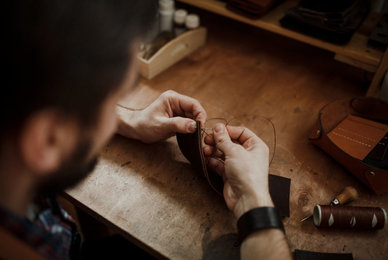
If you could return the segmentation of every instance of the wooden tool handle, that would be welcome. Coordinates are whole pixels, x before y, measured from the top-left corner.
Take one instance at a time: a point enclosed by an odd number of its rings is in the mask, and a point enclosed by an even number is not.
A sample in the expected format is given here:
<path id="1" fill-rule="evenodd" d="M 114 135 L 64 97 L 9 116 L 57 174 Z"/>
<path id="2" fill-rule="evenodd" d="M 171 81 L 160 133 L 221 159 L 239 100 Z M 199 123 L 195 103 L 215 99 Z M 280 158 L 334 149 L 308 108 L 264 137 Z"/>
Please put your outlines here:
<path id="1" fill-rule="evenodd" d="M 357 190 L 354 187 L 350 186 L 346 186 L 343 191 L 339 194 L 331 201 L 330 205 L 334 206 L 343 205 L 351 202 L 358 199 L 358 194 Z M 302 219 L 301 222 L 302 222 L 312 217 L 314 215 L 309 215 Z"/>
<path id="2" fill-rule="evenodd" d="M 336 196 L 336 200 L 337 200 L 339 205 L 343 205 L 355 200 L 358 198 L 358 194 L 357 190 L 353 187 L 349 186 L 347 186 L 340 194 Z"/>

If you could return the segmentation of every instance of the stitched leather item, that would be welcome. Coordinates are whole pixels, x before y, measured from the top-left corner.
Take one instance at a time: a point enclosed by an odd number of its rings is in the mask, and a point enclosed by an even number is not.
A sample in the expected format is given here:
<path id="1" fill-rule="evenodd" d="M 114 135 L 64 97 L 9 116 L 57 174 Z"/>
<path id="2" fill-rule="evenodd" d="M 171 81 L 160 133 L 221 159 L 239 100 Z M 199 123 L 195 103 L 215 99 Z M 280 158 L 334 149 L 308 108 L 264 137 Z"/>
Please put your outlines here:
<path id="1" fill-rule="evenodd" d="M 359 116 L 366 117 L 373 120 L 379 121 L 386 124 L 388 123 L 388 103 L 376 98 L 369 98 L 361 97 L 359 98 L 355 98 L 351 100 L 351 106 L 354 111 L 358 113 Z"/>
<path id="2" fill-rule="evenodd" d="M 197 121 L 197 131 L 191 134 L 181 134 L 177 133 L 177 142 L 182 153 L 191 164 L 195 170 L 205 177 L 210 185 L 219 195 L 223 196 L 223 182 L 222 177 L 207 167 L 203 152 L 202 145 L 201 123 Z M 289 205 L 290 179 L 270 174 L 269 177 L 269 188 L 272 199 L 275 205 L 279 210 L 282 216 L 289 216 Z"/>
<path id="3" fill-rule="evenodd" d="M 369 12 L 370 6 L 370 0 L 344 0 L 340 1 L 334 0 L 301 0 L 297 6 L 288 10 L 285 17 L 280 20 L 281 25 L 287 28 L 298 31 L 323 40 L 340 44 L 343 44 L 349 41 L 355 30 L 359 27 L 366 16 Z"/>
<path id="4" fill-rule="evenodd" d="M 269 11 L 276 1 L 277 0 L 229 0 L 226 7 L 230 10 L 238 13 L 252 19 L 258 18 L 262 15 Z"/>
<path id="5" fill-rule="evenodd" d="M 340 122 L 335 128 L 328 133 L 328 136 L 330 140 L 343 150 L 343 151 L 351 156 L 360 160 L 364 160 L 373 149 L 375 147 L 379 144 L 379 142 L 386 134 L 388 130 L 388 126 L 366 119 L 352 115 L 348 115 L 345 119 Z"/>
<path id="6" fill-rule="evenodd" d="M 222 196 L 223 188 L 223 182 L 222 177 L 215 173 L 210 170 L 210 175 L 206 166 L 205 158 L 203 152 L 202 146 L 201 123 L 197 121 L 197 129 L 195 133 L 191 134 L 181 134 L 177 133 L 177 139 L 179 147 L 181 151 L 186 158 L 191 163 L 195 170 L 200 172 L 208 181 L 210 185 L 216 192 Z"/>
<path id="7" fill-rule="evenodd" d="M 370 189 L 377 194 L 388 192 L 388 167 L 387 169 L 388 155 L 387 148 L 384 144 L 384 138 L 387 138 L 388 126 L 388 103 L 375 98 L 364 97 L 344 100 L 338 100 L 328 104 L 321 109 L 318 117 L 318 121 L 311 134 L 309 140 L 326 152 L 336 160 Z"/>

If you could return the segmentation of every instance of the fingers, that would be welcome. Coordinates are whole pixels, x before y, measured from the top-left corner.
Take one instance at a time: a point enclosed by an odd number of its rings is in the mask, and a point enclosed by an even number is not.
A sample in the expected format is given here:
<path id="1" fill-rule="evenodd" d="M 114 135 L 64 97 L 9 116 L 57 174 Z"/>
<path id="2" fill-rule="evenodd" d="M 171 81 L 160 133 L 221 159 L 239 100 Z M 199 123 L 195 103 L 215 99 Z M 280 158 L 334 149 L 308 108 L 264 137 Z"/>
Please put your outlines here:
<path id="1" fill-rule="evenodd" d="M 247 128 L 242 127 L 230 126 L 228 124 L 227 128 L 230 136 L 232 140 L 238 141 L 241 144 L 243 144 L 248 140 L 252 138 L 256 139 L 257 138 L 258 138 L 252 131 Z"/>
<path id="2" fill-rule="evenodd" d="M 182 134 L 188 133 L 192 133 L 196 131 L 196 122 L 193 120 L 188 118 L 176 117 L 171 117 L 173 118 L 168 118 L 166 121 L 167 126 L 170 130 L 171 132 L 176 133 L 184 133 Z"/>
<path id="3" fill-rule="evenodd" d="M 207 118 L 207 116 L 206 112 L 200 103 L 196 99 L 183 95 L 180 94 L 170 90 L 164 93 L 163 94 L 167 96 L 168 99 L 172 109 L 173 114 L 175 115 L 187 117 L 191 118 L 197 121 L 200 121 L 202 125 L 204 125 Z"/>
<path id="4" fill-rule="evenodd" d="M 225 167 L 223 162 L 221 160 L 214 158 L 210 158 L 208 164 L 211 169 L 221 176 L 223 176 L 225 171 Z"/>
<path id="5" fill-rule="evenodd" d="M 205 136 L 204 140 L 205 144 L 210 145 L 215 145 L 215 143 L 213 135 L 212 134 L 210 135 Z"/>
<path id="6" fill-rule="evenodd" d="M 258 137 L 250 130 L 247 128 L 241 127 L 231 126 L 227 125 L 226 128 L 232 142 L 238 144 L 242 145 L 246 150 L 254 149 L 259 147 L 268 149 L 267 145 Z M 204 140 L 205 144 L 212 146 L 216 145 L 215 139 L 213 134 L 208 134 L 210 135 L 205 136 Z"/>
<path id="7" fill-rule="evenodd" d="M 213 136 L 215 143 L 216 147 L 220 150 L 226 155 L 224 156 L 228 156 L 234 153 L 235 148 L 236 144 L 233 143 L 225 126 L 226 125 L 224 125 L 220 123 L 215 126 L 213 130 Z"/>
<path id="8" fill-rule="evenodd" d="M 242 144 L 251 138 L 258 139 L 258 138 L 252 131 L 247 128 L 242 127 L 230 126 L 226 126 L 230 137 L 232 141 L 234 141 L 240 144 Z M 213 134 L 208 134 L 210 135 L 205 136 L 204 140 L 206 144 L 210 145 L 214 145 L 215 143 Z"/>
<path id="9" fill-rule="evenodd" d="M 203 149 L 204 155 L 209 157 L 213 157 L 223 159 L 225 158 L 224 154 L 218 149 L 216 147 L 212 146 L 204 146 Z"/>
<path id="10" fill-rule="evenodd" d="M 203 151 L 205 156 L 212 156 L 216 149 L 215 147 L 211 146 L 205 146 L 204 148 L 203 146 Z"/>

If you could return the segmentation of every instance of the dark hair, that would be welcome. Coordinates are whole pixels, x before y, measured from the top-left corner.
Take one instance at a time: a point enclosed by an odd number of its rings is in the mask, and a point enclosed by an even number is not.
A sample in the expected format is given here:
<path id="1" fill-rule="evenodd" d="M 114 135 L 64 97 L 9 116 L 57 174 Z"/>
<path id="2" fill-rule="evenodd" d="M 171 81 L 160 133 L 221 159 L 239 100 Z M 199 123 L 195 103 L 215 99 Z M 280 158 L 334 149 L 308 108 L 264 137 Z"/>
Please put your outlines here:
<path id="1" fill-rule="evenodd" d="M 155 16 L 157 4 L 152 0 L 6 0 L 1 10 L 3 23 L 1 60 L 3 64 L 0 109 L 1 134 L 12 129 L 19 127 L 30 114 L 44 108 L 56 108 L 65 113 L 76 117 L 84 122 L 91 122 L 95 120 L 102 103 L 110 93 L 118 88 L 126 73 L 131 59 L 130 55 L 131 43 L 145 33 Z"/>

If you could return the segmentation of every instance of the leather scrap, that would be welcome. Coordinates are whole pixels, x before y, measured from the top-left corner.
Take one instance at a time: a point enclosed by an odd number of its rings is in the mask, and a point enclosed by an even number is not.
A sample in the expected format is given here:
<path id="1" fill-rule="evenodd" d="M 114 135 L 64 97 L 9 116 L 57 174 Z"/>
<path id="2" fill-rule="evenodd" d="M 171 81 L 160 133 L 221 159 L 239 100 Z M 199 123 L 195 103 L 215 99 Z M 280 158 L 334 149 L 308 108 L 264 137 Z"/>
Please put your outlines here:
<path id="1" fill-rule="evenodd" d="M 295 259 L 298 260 L 353 260 L 353 258 L 352 254 L 348 253 L 328 253 L 316 252 L 301 250 L 297 250 L 296 248 L 295 253 Z"/>
<path id="2" fill-rule="evenodd" d="M 191 134 L 176 134 L 178 145 L 182 153 L 191 164 L 194 169 L 207 179 L 209 184 L 221 197 L 223 193 L 223 182 L 222 177 L 207 167 L 204 154 L 203 153 L 202 144 L 201 123 L 197 121 L 197 130 Z M 289 217 L 289 206 L 290 180 L 291 179 L 269 174 L 269 188 L 272 199 L 275 205 L 279 210 L 282 216 L 286 216 Z"/>

